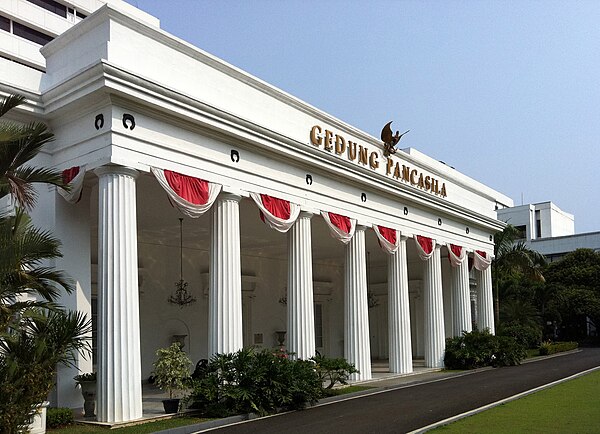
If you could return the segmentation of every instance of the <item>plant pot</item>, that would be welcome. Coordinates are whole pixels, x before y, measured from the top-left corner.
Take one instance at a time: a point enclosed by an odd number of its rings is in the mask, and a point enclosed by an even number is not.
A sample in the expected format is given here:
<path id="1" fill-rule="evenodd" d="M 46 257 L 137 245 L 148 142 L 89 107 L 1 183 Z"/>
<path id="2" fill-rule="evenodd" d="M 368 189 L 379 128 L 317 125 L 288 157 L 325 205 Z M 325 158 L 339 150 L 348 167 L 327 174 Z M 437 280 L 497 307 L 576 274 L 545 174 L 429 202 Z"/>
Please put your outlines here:
<path id="1" fill-rule="evenodd" d="M 164 407 L 165 413 L 170 414 L 177 413 L 179 408 L 180 399 L 179 398 L 176 398 L 172 399 L 167 399 L 162 401 Z"/>
<path id="2" fill-rule="evenodd" d="M 46 401 L 42 403 L 37 405 L 32 412 L 32 418 L 31 422 L 28 427 L 28 432 L 32 434 L 42 434 L 46 433 L 46 410 L 50 402 Z"/>
<path id="3" fill-rule="evenodd" d="M 81 392 L 84 399 L 84 417 L 95 417 L 95 408 L 96 392 L 97 388 L 96 385 L 96 381 L 80 381 L 81 388 Z"/>

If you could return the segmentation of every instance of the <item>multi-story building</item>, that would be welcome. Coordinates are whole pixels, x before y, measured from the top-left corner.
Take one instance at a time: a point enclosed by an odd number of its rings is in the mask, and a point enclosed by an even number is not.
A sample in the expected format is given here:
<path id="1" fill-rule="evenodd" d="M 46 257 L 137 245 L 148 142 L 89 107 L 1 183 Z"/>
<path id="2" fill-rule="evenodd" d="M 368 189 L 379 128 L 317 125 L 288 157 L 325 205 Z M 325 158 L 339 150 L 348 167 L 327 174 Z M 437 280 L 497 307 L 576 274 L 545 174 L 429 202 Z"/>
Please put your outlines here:
<path id="1" fill-rule="evenodd" d="M 560 259 L 566 254 L 579 248 L 588 248 L 600 252 L 600 232 L 595 232 L 575 234 L 574 215 L 564 212 L 551 201 L 532 204 L 528 204 L 509 208 L 504 208 L 497 211 L 498 219 L 511 224 L 520 230 L 522 239 L 528 247 L 544 255 L 550 262 Z"/>

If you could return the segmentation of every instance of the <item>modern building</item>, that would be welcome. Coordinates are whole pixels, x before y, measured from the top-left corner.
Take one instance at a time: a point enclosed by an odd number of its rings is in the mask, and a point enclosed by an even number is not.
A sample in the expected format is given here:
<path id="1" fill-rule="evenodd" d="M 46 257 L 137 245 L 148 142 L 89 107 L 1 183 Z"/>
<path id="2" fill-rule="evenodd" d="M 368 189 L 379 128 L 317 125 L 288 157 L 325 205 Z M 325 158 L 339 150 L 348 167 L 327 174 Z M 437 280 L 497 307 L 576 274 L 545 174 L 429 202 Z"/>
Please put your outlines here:
<path id="1" fill-rule="evenodd" d="M 445 338 L 472 329 L 468 257 L 474 262 L 479 327 L 494 330 L 490 263 L 493 252 L 493 234 L 505 226 L 496 217 L 496 208 L 513 206 L 512 200 L 450 167 L 412 148 L 388 154 L 380 140 L 161 30 L 157 19 L 121 1 L 11 0 L 0 5 L 3 26 L 0 32 L 0 94 L 22 93 L 29 101 L 12 117 L 17 120 L 37 119 L 48 123 L 56 137 L 36 163 L 61 170 L 72 187 L 71 193 L 43 188 L 33 216 L 37 224 L 52 230 L 62 241 L 64 257 L 55 262 L 78 282 L 76 292 L 61 302 L 94 317 L 94 358 L 77 360 L 80 371 L 98 370 L 98 420 L 110 422 L 141 418 L 141 383 L 150 375 L 156 349 L 180 341 L 193 360 L 251 345 L 270 349 L 280 343 L 303 359 L 316 354 L 345 357 L 360 369 L 355 379 L 370 379 L 372 359 L 389 360 L 389 372 L 411 373 L 413 358 L 423 358 L 428 367 L 442 367 Z M 58 405 L 80 407 L 82 402 L 73 384 L 74 369 L 60 368 L 54 399 Z"/>
<path id="2" fill-rule="evenodd" d="M 498 219 L 511 224 L 520 230 L 522 239 L 528 247 L 544 255 L 550 262 L 558 260 L 568 253 L 580 248 L 587 248 L 596 251 L 600 251 L 600 232 L 575 233 L 575 216 L 565 212 L 551 201 L 499 209 L 497 213 Z"/>

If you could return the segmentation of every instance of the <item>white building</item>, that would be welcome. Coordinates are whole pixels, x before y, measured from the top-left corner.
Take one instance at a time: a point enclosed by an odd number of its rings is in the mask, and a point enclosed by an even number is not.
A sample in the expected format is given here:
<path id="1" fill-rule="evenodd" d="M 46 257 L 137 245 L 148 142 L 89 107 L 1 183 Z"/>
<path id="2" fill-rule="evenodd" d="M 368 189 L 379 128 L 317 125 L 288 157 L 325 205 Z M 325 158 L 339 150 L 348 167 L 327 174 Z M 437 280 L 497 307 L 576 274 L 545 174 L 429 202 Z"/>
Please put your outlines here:
<path id="1" fill-rule="evenodd" d="M 534 204 L 528 204 L 509 208 L 499 209 L 497 213 L 498 219 L 511 224 L 521 231 L 521 238 L 528 247 L 544 255 L 550 262 L 561 259 L 566 254 L 580 248 L 588 248 L 600 252 L 600 232 L 581 233 L 575 234 L 574 215 L 565 212 L 552 202 L 548 201 Z"/>
<path id="2" fill-rule="evenodd" d="M 193 360 L 251 345 L 274 348 L 278 331 L 286 331 L 285 348 L 306 359 L 318 351 L 327 356 L 344 356 L 361 370 L 356 379 L 371 378 L 371 359 L 389 359 L 390 372 L 411 373 L 413 358 L 424 358 L 427 367 L 443 366 L 444 338 L 472 329 L 467 256 L 472 257 L 476 268 L 479 327 L 494 330 L 489 262 L 493 253 L 493 234 L 505 225 L 496 219 L 496 208 L 513 206 L 509 198 L 412 148 L 385 157 L 381 141 L 161 30 L 158 20 L 120 1 L 97 1 L 9 0 L 0 6 L 0 19 L 9 21 L 9 30 L 0 30 L 0 93 L 23 93 L 29 100 L 13 118 L 44 120 L 57 136 L 38 163 L 76 175 L 72 181 L 75 193 L 68 201 L 55 191 L 43 191 L 33 217 L 62 240 L 64 257 L 55 264 L 77 280 L 77 292 L 62 302 L 97 317 L 97 337 L 94 341 L 94 363 L 99 375 L 97 414 L 100 421 L 125 421 L 141 417 L 141 382 L 150 375 L 156 349 L 179 339 Z M 179 218 L 183 218 L 183 276 L 196 303 L 182 308 L 167 302 L 180 278 Z M 61 368 L 55 399 L 59 405 L 82 406 L 72 378 L 76 371 Z M 14 31 L 16 22 L 55 39 L 43 46 Z M 179 199 L 174 192 L 187 183 L 204 188 L 195 204 Z M 272 204 L 290 209 L 282 219 L 269 218 Z M 92 371 L 92 361 L 80 359 L 79 370 Z M 259 209 L 266 214 L 265 223 L 259 217 Z M 163 187 L 175 194 L 170 200 Z"/>

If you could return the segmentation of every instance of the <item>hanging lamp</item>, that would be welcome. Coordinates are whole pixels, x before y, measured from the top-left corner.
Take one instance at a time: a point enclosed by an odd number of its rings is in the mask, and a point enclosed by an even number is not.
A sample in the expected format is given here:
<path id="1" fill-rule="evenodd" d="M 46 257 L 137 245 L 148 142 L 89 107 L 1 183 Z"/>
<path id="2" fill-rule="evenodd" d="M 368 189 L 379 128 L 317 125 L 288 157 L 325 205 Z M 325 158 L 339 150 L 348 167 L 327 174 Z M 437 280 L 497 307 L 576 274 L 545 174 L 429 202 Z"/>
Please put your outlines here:
<path id="1" fill-rule="evenodd" d="M 182 229 L 183 218 L 179 218 L 180 226 L 180 280 L 175 283 L 176 291 L 168 298 L 168 302 L 177 305 L 181 308 L 192 304 L 196 302 L 196 300 L 187 290 L 188 283 L 183 279 L 183 227 Z"/>

